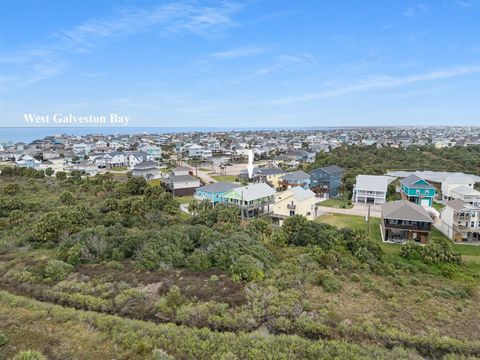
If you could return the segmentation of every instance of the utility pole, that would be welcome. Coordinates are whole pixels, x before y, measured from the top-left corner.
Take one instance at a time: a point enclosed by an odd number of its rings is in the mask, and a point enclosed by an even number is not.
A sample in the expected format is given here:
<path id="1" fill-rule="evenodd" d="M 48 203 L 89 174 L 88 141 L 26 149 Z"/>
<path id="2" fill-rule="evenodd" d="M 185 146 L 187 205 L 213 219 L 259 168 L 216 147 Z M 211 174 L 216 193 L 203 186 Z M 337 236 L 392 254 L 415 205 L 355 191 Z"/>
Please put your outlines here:
<path id="1" fill-rule="evenodd" d="M 241 219 L 243 222 L 244 218 L 244 214 L 243 205 L 244 207 L 243 200 L 243 189 L 241 192 L 241 204 L 240 208 L 241 212 Z"/>
<path id="2" fill-rule="evenodd" d="M 367 233 L 369 238 L 370 238 L 370 213 L 371 207 L 372 206 L 368 205 L 368 216 L 367 214 L 368 229 Z"/>

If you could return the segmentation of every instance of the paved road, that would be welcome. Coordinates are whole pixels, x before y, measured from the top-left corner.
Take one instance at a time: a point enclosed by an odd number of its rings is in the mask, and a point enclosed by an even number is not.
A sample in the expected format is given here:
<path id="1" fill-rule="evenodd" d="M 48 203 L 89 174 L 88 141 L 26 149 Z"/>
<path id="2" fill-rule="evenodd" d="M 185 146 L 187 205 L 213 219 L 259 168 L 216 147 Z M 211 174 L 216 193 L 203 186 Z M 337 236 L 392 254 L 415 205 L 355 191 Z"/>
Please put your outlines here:
<path id="1" fill-rule="evenodd" d="M 331 207 L 321 206 L 321 202 L 318 210 L 322 213 L 332 213 L 349 215 L 362 216 L 366 216 L 368 213 L 368 206 L 361 204 L 354 204 L 354 207 L 349 209 L 344 209 Z M 370 216 L 376 218 L 381 218 L 381 213 L 380 206 L 376 205 L 371 206 Z"/>
<path id="2" fill-rule="evenodd" d="M 191 166 L 191 165 L 184 161 L 182 162 L 182 166 L 185 166 L 191 169 L 193 174 L 197 174 L 198 177 L 206 184 L 210 183 L 214 183 L 219 182 L 213 178 L 206 172 L 199 169 L 195 170 L 195 167 Z"/>

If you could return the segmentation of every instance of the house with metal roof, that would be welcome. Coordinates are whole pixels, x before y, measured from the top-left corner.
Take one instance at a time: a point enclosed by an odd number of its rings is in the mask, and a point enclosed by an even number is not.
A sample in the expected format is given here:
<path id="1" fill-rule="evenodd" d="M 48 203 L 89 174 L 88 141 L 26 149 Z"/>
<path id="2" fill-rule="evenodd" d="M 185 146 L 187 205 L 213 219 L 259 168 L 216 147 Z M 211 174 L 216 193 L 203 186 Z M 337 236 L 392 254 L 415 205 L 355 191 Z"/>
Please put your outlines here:
<path id="1" fill-rule="evenodd" d="M 275 190 L 265 183 L 255 183 L 250 185 L 235 188 L 228 191 L 221 196 L 221 201 L 228 206 L 235 206 L 239 208 L 242 214 L 242 218 L 247 219 L 270 213 L 275 197 Z"/>
<path id="2" fill-rule="evenodd" d="M 222 197 L 226 192 L 231 190 L 240 186 L 241 185 L 229 182 L 216 182 L 218 183 L 213 183 L 197 188 L 195 192 L 195 198 L 200 201 L 205 200 L 209 201 L 215 205 L 221 201 Z"/>
<path id="3" fill-rule="evenodd" d="M 407 177 L 400 180 L 400 190 L 402 198 L 419 205 L 429 207 L 433 206 L 433 200 L 435 196 L 436 192 L 436 188 L 425 180 L 414 174 L 412 174 Z"/>
<path id="4" fill-rule="evenodd" d="M 424 207 L 404 199 L 386 203 L 381 205 L 381 231 L 383 240 L 387 242 L 393 242 L 402 243 L 406 241 L 414 241 L 422 243 L 427 243 L 429 238 L 433 221 L 431 217 Z"/>
<path id="5" fill-rule="evenodd" d="M 387 194 L 388 186 L 395 178 L 389 176 L 369 175 L 357 175 L 356 179 L 356 183 L 353 190 L 353 202 L 358 203 L 382 204 L 386 202 L 386 198 Z"/>

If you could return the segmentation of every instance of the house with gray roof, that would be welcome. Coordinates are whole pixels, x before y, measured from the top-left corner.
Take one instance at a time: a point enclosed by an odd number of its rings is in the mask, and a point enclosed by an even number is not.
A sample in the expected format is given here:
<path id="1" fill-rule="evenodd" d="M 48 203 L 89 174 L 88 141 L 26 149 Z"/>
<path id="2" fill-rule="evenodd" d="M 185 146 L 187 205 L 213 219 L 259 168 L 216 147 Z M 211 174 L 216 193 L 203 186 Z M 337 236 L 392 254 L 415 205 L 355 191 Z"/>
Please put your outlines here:
<path id="1" fill-rule="evenodd" d="M 420 205 L 422 206 L 431 207 L 436 193 L 436 188 L 426 181 L 415 174 L 412 174 L 400 180 L 400 190 L 402 198 Z"/>
<path id="2" fill-rule="evenodd" d="M 240 185 L 235 183 L 227 182 L 216 182 L 218 183 L 213 183 L 197 188 L 195 192 L 195 198 L 200 201 L 205 200 L 209 201 L 214 205 L 220 202 L 222 197 L 226 192 L 235 188 L 240 187 Z"/>
<path id="3" fill-rule="evenodd" d="M 424 207 L 409 201 L 404 199 L 386 203 L 381 206 L 381 230 L 383 241 L 390 242 L 402 243 L 406 241 L 415 241 L 423 244 L 428 242 L 433 222 L 431 217 Z"/>
<path id="4" fill-rule="evenodd" d="M 310 185 L 310 175 L 305 172 L 301 170 L 288 173 L 280 177 L 279 182 L 279 187 L 283 190 L 293 187 L 299 186 L 305 189 L 309 189 Z"/>
<path id="5" fill-rule="evenodd" d="M 344 170 L 340 167 L 336 165 L 330 165 L 324 167 L 318 168 L 310 171 L 310 188 L 319 196 L 324 194 L 328 197 L 335 197 L 339 195 L 342 178 Z"/>
<path id="6" fill-rule="evenodd" d="M 160 177 L 160 164 L 152 160 L 147 160 L 138 163 L 133 166 L 132 173 L 133 176 L 141 176 L 148 180 L 158 178 Z"/>

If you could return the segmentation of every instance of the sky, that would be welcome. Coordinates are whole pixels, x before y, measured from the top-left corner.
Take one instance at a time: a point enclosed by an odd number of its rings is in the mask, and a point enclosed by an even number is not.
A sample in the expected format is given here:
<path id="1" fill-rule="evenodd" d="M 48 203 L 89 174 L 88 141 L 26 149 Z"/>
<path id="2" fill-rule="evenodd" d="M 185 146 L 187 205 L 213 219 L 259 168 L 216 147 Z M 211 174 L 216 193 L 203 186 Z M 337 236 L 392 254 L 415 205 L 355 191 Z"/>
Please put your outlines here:
<path id="1" fill-rule="evenodd" d="M 29 126 L 24 114 L 38 115 L 71 114 L 78 116 L 118 114 L 129 117 L 128 126 L 185 127 L 292 127 L 431 125 L 480 125 L 480 0 L 443 0 L 421 1 L 397 0 L 313 0 L 291 1 L 272 0 L 218 1 L 76 0 L 0 0 L 0 126 Z"/>

